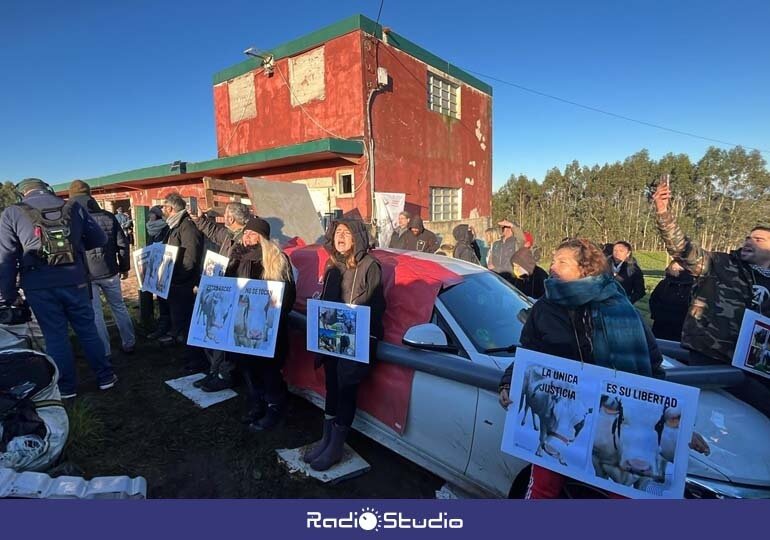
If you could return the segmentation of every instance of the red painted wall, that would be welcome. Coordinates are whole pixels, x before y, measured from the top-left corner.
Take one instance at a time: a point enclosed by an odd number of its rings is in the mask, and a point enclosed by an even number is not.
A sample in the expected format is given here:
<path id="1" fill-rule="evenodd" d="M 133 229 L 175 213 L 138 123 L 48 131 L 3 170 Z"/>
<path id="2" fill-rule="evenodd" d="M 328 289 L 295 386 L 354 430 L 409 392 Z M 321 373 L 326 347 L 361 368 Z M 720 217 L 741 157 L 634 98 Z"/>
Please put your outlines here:
<path id="1" fill-rule="evenodd" d="M 364 128 L 363 119 L 361 31 L 356 31 L 324 43 L 325 73 L 325 98 L 292 107 L 290 90 L 278 72 L 269 77 L 260 71 L 254 73 L 256 97 L 256 117 L 231 124 L 227 82 L 214 86 L 214 102 L 218 157 L 224 157 L 331 137 L 341 138 L 362 137 Z M 280 70 L 288 83 L 289 79 L 289 59 L 276 60 L 276 71 Z M 329 131 L 322 130 L 309 116 Z"/>
<path id="2" fill-rule="evenodd" d="M 462 219 L 469 218 L 474 208 L 478 216 L 485 217 L 491 215 L 492 174 L 491 159 L 491 97 L 465 84 L 461 84 L 461 104 L 460 119 L 455 119 L 429 110 L 427 103 L 427 84 L 428 68 L 424 63 L 393 47 L 379 43 L 379 64 L 388 70 L 391 86 L 376 95 L 373 102 L 372 125 L 375 143 L 375 187 L 377 191 L 406 192 L 407 205 L 417 205 L 423 219 L 430 219 L 430 187 L 462 188 Z"/>

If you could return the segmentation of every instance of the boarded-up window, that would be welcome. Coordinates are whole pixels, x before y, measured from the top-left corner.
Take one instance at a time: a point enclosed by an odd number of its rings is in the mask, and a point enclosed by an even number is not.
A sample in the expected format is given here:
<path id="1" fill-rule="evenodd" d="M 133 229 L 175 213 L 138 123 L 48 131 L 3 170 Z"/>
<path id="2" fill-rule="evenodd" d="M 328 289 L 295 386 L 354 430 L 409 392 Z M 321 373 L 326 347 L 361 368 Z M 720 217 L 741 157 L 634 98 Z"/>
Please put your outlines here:
<path id="1" fill-rule="evenodd" d="M 230 121 L 232 125 L 243 120 L 256 117 L 256 105 L 254 73 L 247 73 L 228 82 L 228 88 L 230 111 Z"/>
<path id="2" fill-rule="evenodd" d="M 429 71 L 428 76 L 427 88 L 428 108 L 433 111 L 455 118 L 460 118 L 460 86 Z"/>
<path id="3" fill-rule="evenodd" d="M 325 98 L 325 74 L 324 47 L 322 46 L 289 60 L 289 82 L 291 89 L 291 105 L 296 106 L 314 100 L 321 100 Z"/>

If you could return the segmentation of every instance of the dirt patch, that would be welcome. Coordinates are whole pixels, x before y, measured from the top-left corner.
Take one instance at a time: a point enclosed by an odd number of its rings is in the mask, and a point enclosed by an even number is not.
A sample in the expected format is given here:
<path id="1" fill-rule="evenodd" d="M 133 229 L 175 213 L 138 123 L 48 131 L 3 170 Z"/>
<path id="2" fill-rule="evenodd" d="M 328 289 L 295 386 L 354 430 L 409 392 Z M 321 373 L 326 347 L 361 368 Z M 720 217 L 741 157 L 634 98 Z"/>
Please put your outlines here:
<path id="1" fill-rule="evenodd" d="M 182 366 L 181 347 L 164 348 L 139 336 L 135 354 L 126 356 L 114 345 L 113 363 L 120 380 L 116 388 L 103 392 L 98 390 L 92 372 L 79 360 L 79 395 L 71 409 L 79 424 L 63 457 L 64 462 L 80 470 L 86 478 L 107 475 L 144 476 L 147 480 L 149 498 L 431 498 L 443 483 L 441 479 L 357 433 L 350 434 L 349 444 L 373 466 L 366 475 L 327 487 L 312 479 L 291 475 L 277 462 L 276 449 L 298 447 L 321 437 L 322 412 L 305 400 L 292 396 L 289 401 L 286 422 L 270 433 L 252 434 L 239 422 L 246 405 L 243 391 L 238 397 L 204 410 L 197 409 L 189 400 L 166 385 L 163 381 L 185 375 Z M 138 308 L 133 301 L 129 308 L 138 319 Z M 125 281 L 124 288 L 129 292 L 131 282 Z M 113 345 L 120 342 L 114 335 Z"/>

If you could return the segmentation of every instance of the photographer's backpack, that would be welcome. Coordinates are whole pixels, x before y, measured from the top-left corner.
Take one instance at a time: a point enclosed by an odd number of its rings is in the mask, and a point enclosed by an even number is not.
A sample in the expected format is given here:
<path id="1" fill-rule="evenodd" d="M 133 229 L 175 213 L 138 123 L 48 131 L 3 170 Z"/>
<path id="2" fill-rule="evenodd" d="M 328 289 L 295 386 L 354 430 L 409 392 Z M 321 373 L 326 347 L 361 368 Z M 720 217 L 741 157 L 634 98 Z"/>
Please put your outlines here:
<path id="1" fill-rule="evenodd" d="M 70 265 L 75 263 L 75 251 L 71 239 L 71 224 L 72 204 L 69 200 L 61 207 L 37 209 L 23 202 L 15 204 L 29 217 L 33 224 L 36 237 L 40 238 L 41 247 L 37 255 L 50 266 Z M 49 219 L 45 216 L 58 213 L 59 219 Z"/>

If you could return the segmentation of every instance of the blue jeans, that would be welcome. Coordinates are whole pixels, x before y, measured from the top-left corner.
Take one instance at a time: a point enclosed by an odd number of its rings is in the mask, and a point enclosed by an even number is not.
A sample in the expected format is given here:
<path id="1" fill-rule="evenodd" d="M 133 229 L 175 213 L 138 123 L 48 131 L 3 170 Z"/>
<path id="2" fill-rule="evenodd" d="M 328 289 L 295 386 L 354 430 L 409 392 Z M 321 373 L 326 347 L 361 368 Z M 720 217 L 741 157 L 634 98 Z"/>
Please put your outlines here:
<path id="1" fill-rule="evenodd" d="M 39 324 L 45 339 L 47 352 L 53 358 L 60 372 L 59 388 L 62 393 L 68 394 L 76 392 L 77 382 L 75 364 L 68 333 L 68 323 L 73 327 L 90 367 L 96 374 L 100 384 L 108 381 L 113 375 L 113 369 L 105 354 L 104 346 L 97 332 L 88 284 L 77 286 L 25 291 L 26 298 Z"/>
<path id="2" fill-rule="evenodd" d="M 104 319 L 100 291 L 103 293 L 110 307 L 121 338 L 123 349 L 129 349 L 135 347 L 135 339 L 133 323 L 123 298 L 119 273 L 111 277 L 92 281 L 92 302 L 97 330 L 100 338 L 104 344 L 106 355 L 111 356 L 110 337 Z"/>

